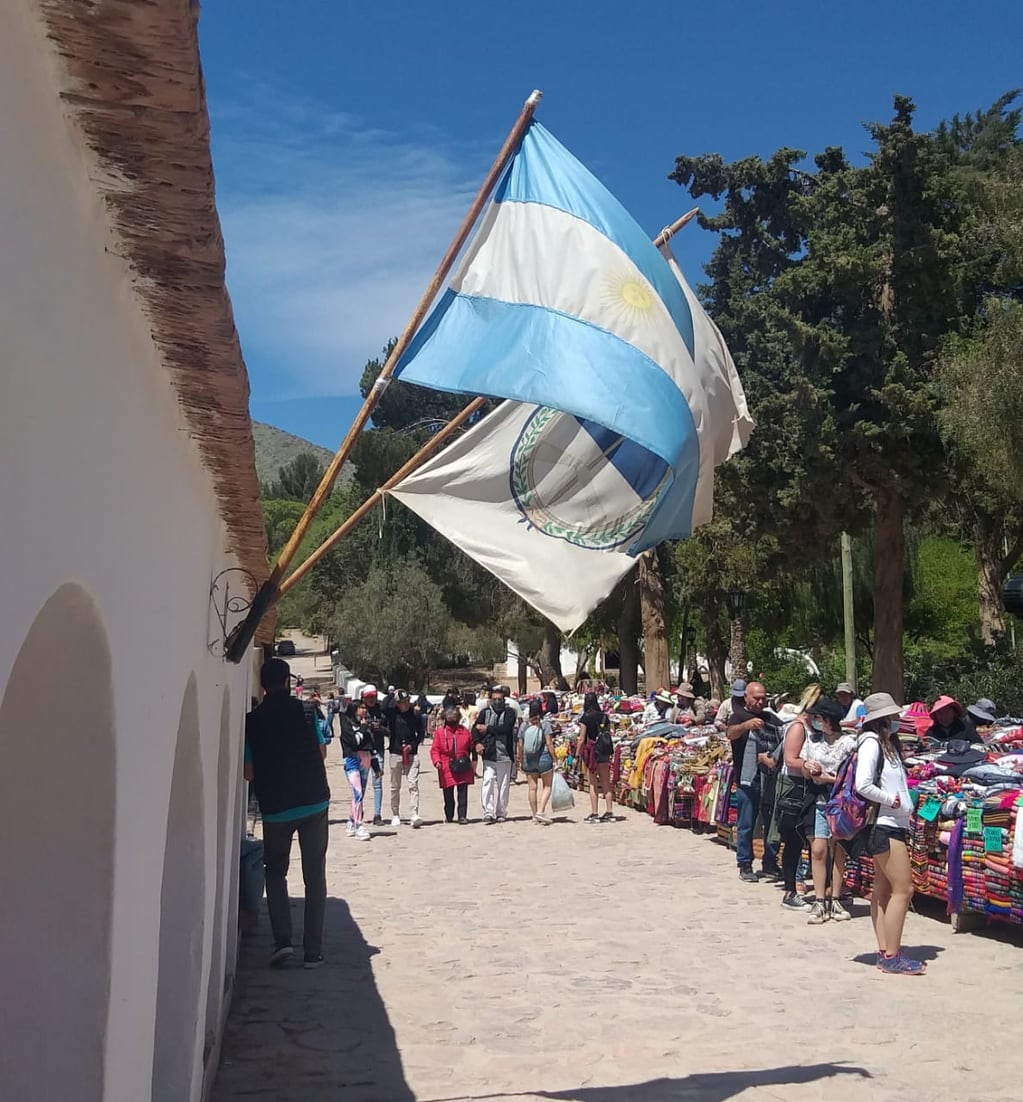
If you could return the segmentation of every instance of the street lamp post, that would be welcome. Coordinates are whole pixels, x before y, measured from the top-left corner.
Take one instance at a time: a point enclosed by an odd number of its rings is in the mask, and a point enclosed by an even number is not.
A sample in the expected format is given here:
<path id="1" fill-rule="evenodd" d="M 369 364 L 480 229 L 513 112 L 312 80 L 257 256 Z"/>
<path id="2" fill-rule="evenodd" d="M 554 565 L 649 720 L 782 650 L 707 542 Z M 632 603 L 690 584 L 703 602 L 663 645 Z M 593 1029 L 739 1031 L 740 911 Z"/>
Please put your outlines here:
<path id="1" fill-rule="evenodd" d="M 727 594 L 730 623 L 730 648 L 729 655 L 733 680 L 738 678 L 745 679 L 747 662 L 743 624 L 742 620 L 747 596 L 746 591 L 736 583 L 732 585 Z"/>
<path id="2" fill-rule="evenodd" d="M 685 628 L 683 635 L 683 655 L 684 659 L 683 666 L 688 666 L 689 656 L 695 645 L 696 637 L 696 630 L 694 626 L 690 625 Z M 689 670 L 688 677 L 684 677 L 684 670 L 680 668 L 679 677 L 679 681 L 687 680 L 692 682 L 693 678 L 693 671 Z M 695 660 L 693 664 L 695 668 Z"/>

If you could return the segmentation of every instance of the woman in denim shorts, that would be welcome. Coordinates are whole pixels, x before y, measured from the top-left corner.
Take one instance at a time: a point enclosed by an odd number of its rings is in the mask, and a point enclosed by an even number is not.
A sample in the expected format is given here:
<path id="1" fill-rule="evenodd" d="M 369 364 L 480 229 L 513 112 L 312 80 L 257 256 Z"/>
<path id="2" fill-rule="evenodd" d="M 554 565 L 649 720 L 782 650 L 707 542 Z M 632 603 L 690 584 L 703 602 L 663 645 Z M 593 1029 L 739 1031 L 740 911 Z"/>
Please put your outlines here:
<path id="1" fill-rule="evenodd" d="M 523 725 L 518 743 L 519 765 L 527 777 L 528 785 L 528 798 L 534 821 L 540 825 L 550 825 L 551 820 L 547 813 L 552 790 L 554 763 L 554 746 L 552 728 L 549 722 L 543 715 L 543 704 L 538 698 L 530 703 L 528 718 Z"/>
<path id="2" fill-rule="evenodd" d="M 871 902 L 871 913 L 879 951 L 877 966 L 885 974 L 918 976 L 925 972 L 927 966 L 902 954 L 902 932 L 913 893 L 912 871 L 908 846 L 913 807 L 898 742 L 902 710 L 888 693 L 874 693 L 865 700 L 865 714 L 858 746 L 855 786 L 859 796 L 878 805 L 877 820 L 869 838 L 867 851 L 874 859 L 875 879 Z"/>
<path id="3" fill-rule="evenodd" d="M 839 900 L 844 881 L 846 852 L 842 847 L 831 842 L 831 833 L 823 810 L 830 795 L 840 767 L 856 748 L 856 737 L 843 731 L 840 724 L 846 713 L 837 700 L 821 697 L 810 710 L 812 729 L 801 750 L 803 774 L 816 793 L 813 827 L 810 842 L 815 901 L 808 918 L 808 924 L 819 925 L 831 920 L 844 921 L 851 917 Z M 831 878 L 828 884 L 829 854 Z"/>

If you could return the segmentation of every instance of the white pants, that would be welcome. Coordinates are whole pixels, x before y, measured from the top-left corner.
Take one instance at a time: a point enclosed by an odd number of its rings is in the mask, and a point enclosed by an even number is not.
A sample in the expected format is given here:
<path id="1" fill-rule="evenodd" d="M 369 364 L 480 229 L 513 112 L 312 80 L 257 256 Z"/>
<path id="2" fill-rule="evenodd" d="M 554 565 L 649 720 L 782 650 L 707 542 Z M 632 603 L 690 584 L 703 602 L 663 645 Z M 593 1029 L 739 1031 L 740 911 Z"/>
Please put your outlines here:
<path id="1" fill-rule="evenodd" d="M 407 776 L 410 806 L 410 819 L 417 819 L 419 815 L 419 780 L 420 768 L 417 754 L 413 756 L 408 767 L 404 767 L 400 753 L 389 755 L 390 779 L 390 800 L 392 817 L 399 816 L 401 789 L 403 776 Z"/>
<path id="2" fill-rule="evenodd" d="M 512 762 L 508 760 L 499 762 L 484 761 L 482 789 L 482 807 L 485 818 L 503 819 L 507 817 Z"/>

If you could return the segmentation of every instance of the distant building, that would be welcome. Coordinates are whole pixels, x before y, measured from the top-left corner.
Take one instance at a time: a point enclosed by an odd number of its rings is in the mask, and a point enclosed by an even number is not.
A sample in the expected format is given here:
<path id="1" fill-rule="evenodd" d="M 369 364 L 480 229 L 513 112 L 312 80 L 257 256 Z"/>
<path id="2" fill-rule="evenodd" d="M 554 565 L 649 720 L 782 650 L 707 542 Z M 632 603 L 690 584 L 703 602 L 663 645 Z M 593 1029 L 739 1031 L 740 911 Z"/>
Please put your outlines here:
<path id="1" fill-rule="evenodd" d="M 253 663 L 227 665 L 217 652 L 219 626 L 209 607 L 210 582 L 228 567 L 266 577 L 266 551 L 248 410 L 248 383 L 225 286 L 223 245 L 216 211 L 196 29 L 198 5 L 187 0 L 8 0 L 0 6 L 0 754 L 0 836 L 4 850 L 0 896 L 0 1099 L 56 1102 L 183 1102 L 199 1098 L 211 1074 L 235 961 L 243 722 L 253 688 Z M 247 591 L 235 574 L 231 592 Z"/>

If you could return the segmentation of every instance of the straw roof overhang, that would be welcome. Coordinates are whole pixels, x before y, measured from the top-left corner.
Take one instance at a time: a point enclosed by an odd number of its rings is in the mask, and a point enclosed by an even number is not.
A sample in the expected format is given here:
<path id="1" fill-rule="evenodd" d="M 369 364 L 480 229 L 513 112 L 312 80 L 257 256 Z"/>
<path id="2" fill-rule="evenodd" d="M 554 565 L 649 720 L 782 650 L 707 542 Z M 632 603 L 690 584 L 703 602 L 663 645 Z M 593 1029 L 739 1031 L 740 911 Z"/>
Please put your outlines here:
<path id="1" fill-rule="evenodd" d="M 219 510 L 229 533 L 229 550 L 260 583 L 268 576 L 267 550 L 248 405 L 249 385 L 225 280 L 225 249 L 216 207 L 207 110 L 197 35 L 198 4 L 189 0 L 36 0 L 47 33 L 61 59 L 61 95 L 90 152 L 93 179 L 108 208 L 115 246 L 135 273 L 135 287 L 204 463 L 212 475 Z"/>

